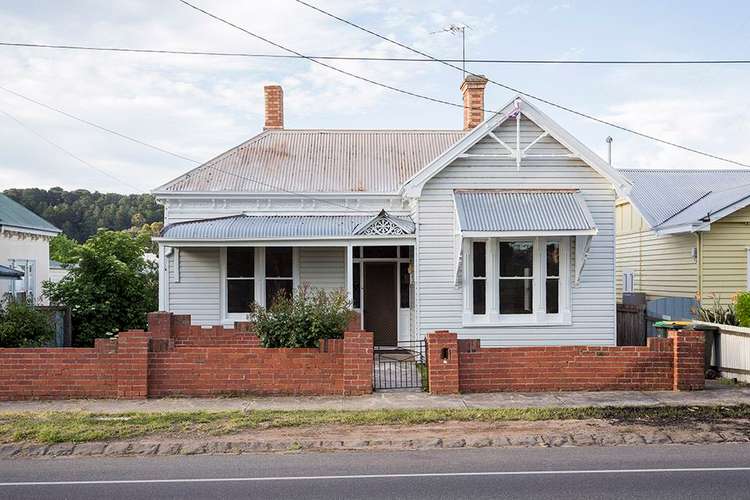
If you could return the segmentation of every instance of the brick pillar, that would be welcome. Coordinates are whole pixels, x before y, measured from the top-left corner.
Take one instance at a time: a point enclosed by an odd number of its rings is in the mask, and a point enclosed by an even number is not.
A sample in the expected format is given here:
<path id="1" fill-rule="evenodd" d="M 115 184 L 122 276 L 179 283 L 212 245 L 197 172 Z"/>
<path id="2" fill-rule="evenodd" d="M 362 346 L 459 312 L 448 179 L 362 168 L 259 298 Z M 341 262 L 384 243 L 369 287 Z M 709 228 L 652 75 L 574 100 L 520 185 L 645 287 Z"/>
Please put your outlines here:
<path id="1" fill-rule="evenodd" d="M 148 333 L 141 331 L 128 331 L 118 334 L 116 361 L 117 390 L 118 398 L 123 399 L 139 399 L 148 397 L 148 350 L 149 342 Z"/>
<path id="2" fill-rule="evenodd" d="M 344 395 L 362 395 L 372 393 L 373 385 L 373 352 L 374 348 L 373 333 L 364 331 L 344 332 L 343 361 L 343 382 L 342 387 Z"/>
<path id="3" fill-rule="evenodd" d="M 436 331 L 427 335 L 428 374 L 429 384 L 429 391 L 433 394 L 455 394 L 459 393 L 459 355 L 457 334 L 446 331 Z"/>
<path id="4" fill-rule="evenodd" d="M 704 363 L 705 337 L 703 332 L 699 331 L 683 330 L 669 331 L 667 336 L 673 341 L 674 357 L 674 373 L 673 390 L 700 390 L 704 389 L 705 382 Z"/>
<path id="5" fill-rule="evenodd" d="M 147 315 L 148 331 L 153 339 L 169 339 L 172 335 L 172 326 L 173 314 L 169 312 L 160 311 L 158 312 L 152 312 Z"/>

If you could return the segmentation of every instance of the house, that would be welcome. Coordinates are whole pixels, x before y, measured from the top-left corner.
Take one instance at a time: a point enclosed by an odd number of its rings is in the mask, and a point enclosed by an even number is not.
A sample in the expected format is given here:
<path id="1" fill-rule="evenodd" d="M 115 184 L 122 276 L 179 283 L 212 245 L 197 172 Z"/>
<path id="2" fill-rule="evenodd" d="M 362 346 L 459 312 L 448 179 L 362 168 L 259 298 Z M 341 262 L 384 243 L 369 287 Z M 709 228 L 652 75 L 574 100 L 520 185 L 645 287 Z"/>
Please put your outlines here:
<path id="1" fill-rule="evenodd" d="M 618 297 L 624 292 L 643 292 L 648 299 L 673 299 L 691 303 L 696 296 L 702 297 L 704 304 L 713 302 L 714 294 L 726 305 L 737 291 L 747 290 L 750 285 L 750 269 L 748 262 L 750 247 L 750 170 L 621 170 L 633 184 L 628 197 L 618 200 L 616 209 L 617 229 L 617 277 Z"/>
<path id="2" fill-rule="evenodd" d="M 260 134 L 152 191 L 165 210 L 165 228 L 156 240 L 160 248 L 160 309 L 192 316 L 194 324 L 218 326 L 247 318 L 250 302 L 269 305 L 279 290 L 289 291 L 302 282 L 319 289 L 345 289 L 365 329 L 374 332 L 376 346 L 388 346 L 423 338 L 429 331 L 450 330 L 490 345 L 615 345 L 615 199 L 629 190 L 629 181 L 531 103 L 517 97 L 492 116 L 483 117 L 485 79 L 471 74 L 462 83 L 465 122 L 462 130 L 301 130 L 284 128 L 283 90 L 278 86 L 265 86 L 265 128 Z"/>
<path id="3" fill-rule="evenodd" d="M 41 303 L 45 301 L 41 294 L 41 284 L 49 278 L 49 240 L 61 232 L 60 230 L 45 220 L 5 195 L 0 194 L 0 265 L 18 271 L 22 274 L 14 279 L 0 279 L 0 297 L 10 293 L 17 297 L 33 297 L 36 302 Z"/>

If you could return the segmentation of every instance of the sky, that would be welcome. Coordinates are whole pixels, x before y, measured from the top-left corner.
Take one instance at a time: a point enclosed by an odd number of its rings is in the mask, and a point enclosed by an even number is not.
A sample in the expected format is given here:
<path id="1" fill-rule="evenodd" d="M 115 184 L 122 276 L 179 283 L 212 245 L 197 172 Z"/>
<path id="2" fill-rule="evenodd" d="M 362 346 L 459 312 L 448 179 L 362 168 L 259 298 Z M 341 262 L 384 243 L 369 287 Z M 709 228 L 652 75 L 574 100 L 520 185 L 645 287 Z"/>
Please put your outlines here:
<path id="1" fill-rule="evenodd" d="M 281 83 L 285 94 L 285 127 L 290 128 L 462 128 L 462 109 L 413 98 L 362 82 L 303 60 L 266 59 L 71 51 L 0 46 L 0 85 L 85 119 L 187 157 L 205 161 L 261 132 L 263 123 L 263 85 Z M 445 0 L 309 0 L 320 7 L 441 58 L 461 58 L 460 38 L 439 31 L 452 23 L 467 25 L 467 58 L 536 59 L 750 59 L 749 3 L 738 1 L 639 1 L 617 2 L 566 0 L 533 1 Z M 469 64 L 470 70 L 549 100 L 649 134 L 750 164 L 750 65 L 664 66 Z M 24 187 L 83 189 L 125 193 L 146 192 L 194 167 L 192 163 L 104 133 L 0 90 L 0 189 Z M 181 50 L 276 53 L 283 52 L 172 0 L 66 0 L 2 0 L 0 41 Z M 309 55 L 414 57 L 412 53 L 325 16 L 291 0 L 193 0 L 199 6 L 274 41 Z M 613 165 L 634 168 L 724 168 L 728 165 L 622 132 L 538 103 L 539 107 L 600 155 L 606 157 L 606 136 L 613 136 Z M 436 63 L 327 61 L 336 67 L 410 91 L 460 104 L 461 73 Z M 513 98 L 514 93 L 489 84 L 485 107 L 496 110 Z M 58 145 L 87 163 L 75 160 L 43 139 Z"/>

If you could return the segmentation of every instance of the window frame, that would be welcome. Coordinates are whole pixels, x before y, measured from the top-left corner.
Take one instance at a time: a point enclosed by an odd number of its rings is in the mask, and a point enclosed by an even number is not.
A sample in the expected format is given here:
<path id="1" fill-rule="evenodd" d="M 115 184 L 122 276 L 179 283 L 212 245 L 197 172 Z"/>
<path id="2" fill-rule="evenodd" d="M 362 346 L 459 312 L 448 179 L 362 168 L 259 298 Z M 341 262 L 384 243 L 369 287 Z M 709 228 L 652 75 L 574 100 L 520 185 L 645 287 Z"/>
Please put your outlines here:
<path id="1" fill-rule="evenodd" d="M 480 326 L 498 326 L 571 325 L 571 279 L 573 262 L 571 251 L 571 236 L 525 236 L 508 238 L 499 237 L 477 238 L 465 238 L 463 261 L 464 259 L 463 276 L 464 298 L 463 327 Z M 533 268 L 532 272 L 533 306 L 531 314 L 500 314 L 499 309 L 499 290 L 500 286 L 499 265 L 499 245 L 501 241 L 505 242 L 516 241 L 533 241 Z M 486 314 L 480 315 L 473 314 L 473 245 L 474 241 L 486 241 Z M 546 259 L 547 242 L 560 242 L 560 258 L 558 304 L 558 313 L 546 313 L 546 282 L 547 278 Z"/>
<path id="2" fill-rule="evenodd" d="M 19 294 L 24 294 L 25 298 L 31 297 L 35 304 L 38 300 L 37 291 L 37 263 L 36 259 L 8 259 L 9 267 L 20 271 L 24 273 L 23 278 L 10 280 L 9 287 L 9 291 L 15 299 L 20 299 Z M 17 281 L 23 281 L 23 290 L 17 290 Z"/>

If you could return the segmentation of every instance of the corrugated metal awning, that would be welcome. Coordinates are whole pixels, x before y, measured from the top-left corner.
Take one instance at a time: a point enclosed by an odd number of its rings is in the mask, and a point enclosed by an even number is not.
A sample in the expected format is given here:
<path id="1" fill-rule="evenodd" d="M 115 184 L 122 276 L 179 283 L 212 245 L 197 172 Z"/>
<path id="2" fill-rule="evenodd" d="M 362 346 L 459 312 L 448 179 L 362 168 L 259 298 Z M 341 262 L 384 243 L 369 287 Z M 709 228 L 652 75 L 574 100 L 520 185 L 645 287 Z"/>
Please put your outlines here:
<path id="1" fill-rule="evenodd" d="M 413 234 L 414 226 L 412 219 L 394 217 L 384 211 L 374 216 L 316 215 L 312 216 L 240 215 L 222 218 L 201 220 L 172 224 L 165 227 L 157 240 L 162 241 L 235 241 L 268 240 L 327 239 L 373 236 L 393 236 Z M 369 227 L 380 218 L 398 229 L 398 234 L 389 234 L 361 233 L 361 229 Z"/>
<path id="2" fill-rule="evenodd" d="M 465 236 L 474 235 L 478 236 L 495 234 L 500 235 L 583 235 L 596 233 L 596 226 L 584 201 L 578 192 L 571 190 L 458 190 L 454 194 L 461 233 Z"/>
<path id="3" fill-rule="evenodd" d="M 25 275 L 23 272 L 6 266 L 0 265 L 0 279 L 16 279 L 21 278 Z"/>

